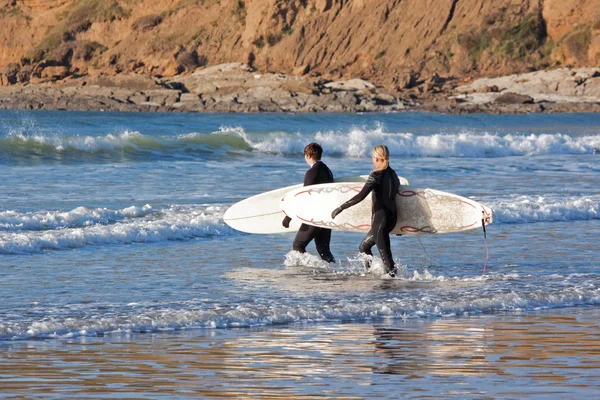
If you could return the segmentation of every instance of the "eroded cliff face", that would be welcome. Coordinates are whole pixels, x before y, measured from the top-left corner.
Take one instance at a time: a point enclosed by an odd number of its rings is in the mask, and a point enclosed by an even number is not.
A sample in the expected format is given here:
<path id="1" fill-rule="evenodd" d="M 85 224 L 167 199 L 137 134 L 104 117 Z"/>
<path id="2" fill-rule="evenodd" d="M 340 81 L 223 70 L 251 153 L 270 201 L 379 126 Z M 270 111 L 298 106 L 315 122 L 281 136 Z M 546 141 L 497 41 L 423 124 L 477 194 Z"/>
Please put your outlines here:
<path id="1" fill-rule="evenodd" d="M 330 0 L 0 0 L 0 83 L 36 82 L 59 79 L 72 75 L 133 73 L 162 76 L 171 76 L 192 71 L 200 67 L 230 62 L 248 63 L 258 70 L 300 75 L 307 74 L 328 79 L 364 78 L 392 90 L 401 90 L 414 84 L 414 80 L 434 75 L 462 77 L 494 76 L 557 66 L 597 66 L 600 62 L 600 0 Z"/>

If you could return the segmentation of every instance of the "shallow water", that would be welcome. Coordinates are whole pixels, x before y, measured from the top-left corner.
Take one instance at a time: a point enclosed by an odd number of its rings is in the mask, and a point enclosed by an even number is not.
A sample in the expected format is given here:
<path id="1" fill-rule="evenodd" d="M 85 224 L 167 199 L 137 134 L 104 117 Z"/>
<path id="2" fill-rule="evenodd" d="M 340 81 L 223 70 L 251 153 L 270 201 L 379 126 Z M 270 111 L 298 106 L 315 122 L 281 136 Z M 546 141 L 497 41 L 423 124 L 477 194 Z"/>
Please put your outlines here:
<path id="1" fill-rule="evenodd" d="M 517 313 L 441 319 L 412 319 L 366 323 L 293 324 L 281 327 L 192 331 L 179 333 L 134 334 L 38 342 L 25 341 L 0 345 L 4 355 L 0 360 L 2 392 L 16 395 L 85 398 L 220 398 L 225 397 L 362 398 L 584 398 L 600 390 L 600 338 L 597 308 L 577 308 L 521 314 Z"/>
<path id="2" fill-rule="evenodd" d="M 353 115 L 274 115 L 98 113 L 1 111 L 0 116 L 0 168 L 2 176 L 0 215 L 0 378 L 5 394 L 53 392 L 57 397 L 108 396 L 112 391 L 122 396 L 218 396 L 267 394 L 345 397 L 390 397 L 402 386 L 411 397 L 459 396 L 544 397 L 552 390 L 560 397 L 587 397 L 596 391 L 592 366 L 598 367 L 598 355 L 588 343 L 595 343 L 600 299 L 599 253 L 600 211 L 600 116 L 592 114 L 497 116 L 453 116 L 413 113 Z M 395 280 L 385 276 L 379 264 L 366 275 L 356 254 L 361 234 L 333 232 L 332 249 L 339 262 L 328 266 L 313 255 L 290 252 L 293 235 L 250 235 L 235 231 L 221 221 L 227 207 L 253 194 L 301 182 L 306 168 L 301 151 L 309 141 L 319 141 L 325 149 L 324 160 L 338 177 L 369 173 L 369 148 L 383 142 L 391 148 L 393 167 L 415 187 L 429 187 L 466 196 L 494 208 L 496 222 L 488 227 L 486 243 L 480 230 L 457 234 L 392 237 L 392 250 L 401 273 Z M 521 354 L 528 347 L 551 354 L 547 357 Z M 41 364 L 32 376 L 23 365 Z M 208 354 L 208 364 L 188 354 Z M 475 341 L 484 342 L 482 361 Z M 472 372 L 482 362 L 483 376 Z M 385 336 L 381 349 L 373 344 Z M 125 380 L 121 368 L 131 372 Z"/>

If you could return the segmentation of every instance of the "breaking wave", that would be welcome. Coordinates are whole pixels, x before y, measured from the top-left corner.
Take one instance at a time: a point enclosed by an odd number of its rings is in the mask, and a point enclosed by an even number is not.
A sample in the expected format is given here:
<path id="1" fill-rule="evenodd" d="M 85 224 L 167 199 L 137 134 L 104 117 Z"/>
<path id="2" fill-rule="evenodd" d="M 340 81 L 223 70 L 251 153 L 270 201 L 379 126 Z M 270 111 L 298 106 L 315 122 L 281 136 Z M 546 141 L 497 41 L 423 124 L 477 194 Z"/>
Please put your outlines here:
<path id="1" fill-rule="evenodd" d="M 171 159 L 204 157 L 221 154 L 225 151 L 246 154 L 250 152 L 289 155 L 302 154 L 306 143 L 316 141 L 322 144 L 326 154 L 341 157 L 358 158 L 367 157 L 370 150 L 375 144 L 386 143 L 393 156 L 481 158 L 491 158 L 511 156 L 551 155 L 566 154 L 597 154 L 600 150 L 600 135 L 572 136 L 565 134 L 501 134 L 466 132 L 453 134 L 441 133 L 426 135 L 418 135 L 411 133 L 389 133 L 381 126 L 371 129 L 358 127 L 343 131 L 322 131 L 312 134 L 277 132 L 249 133 L 241 127 L 224 127 L 213 133 L 190 133 L 173 136 L 145 135 L 139 132 L 126 131 L 119 134 L 109 134 L 101 136 L 70 136 L 14 133 L 0 138 L 0 161 L 41 160 L 93 160 L 139 160 L 167 158 Z"/>
<path id="2" fill-rule="evenodd" d="M 157 210 L 147 205 L 143 207 L 131 207 L 120 210 L 79 207 L 71 211 L 56 211 L 25 213 L 10 211 L 0 212 L 0 254 L 20 254 L 35 253 L 47 250 L 62 250 L 94 245 L 106 245 L 159 242 L 173 240 L 187 240 L 200 237 L 211 237 L 235 234 L 233 230 L 222 222 L 223 209 L 219 206 L 185 206 L 175 205 Z"/>

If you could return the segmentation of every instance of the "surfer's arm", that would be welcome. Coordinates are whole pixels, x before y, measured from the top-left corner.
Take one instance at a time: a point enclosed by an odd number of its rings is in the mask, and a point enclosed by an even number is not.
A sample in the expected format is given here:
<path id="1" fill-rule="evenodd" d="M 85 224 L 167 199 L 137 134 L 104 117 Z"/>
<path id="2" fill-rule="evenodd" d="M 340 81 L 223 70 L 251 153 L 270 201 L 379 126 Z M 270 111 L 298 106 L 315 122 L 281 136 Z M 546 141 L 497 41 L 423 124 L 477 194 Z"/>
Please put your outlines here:
<path id="1" fill-rule="evenodd" d="M 367 196 L 376 186 L 379 180 L 379 176 L 372 173 L 367 180 L 367 181 L 359 193 L 344 203 L 339 207 L 334 210 L 331 215 L 333 219 L 340 213 L 344 210 L 353 206 L 359 203 L 364 200 Z"/>
<path id="2" fill-rule="evenodd" d="M 344 203 L 339 207 L 343 210 L 344 210 L 353 206 L 359 203 L 365 199 L 369 193 L 373 190 L 373 186 L 367 183 L 363 187 L 359 193 L 349 200 Z"/>

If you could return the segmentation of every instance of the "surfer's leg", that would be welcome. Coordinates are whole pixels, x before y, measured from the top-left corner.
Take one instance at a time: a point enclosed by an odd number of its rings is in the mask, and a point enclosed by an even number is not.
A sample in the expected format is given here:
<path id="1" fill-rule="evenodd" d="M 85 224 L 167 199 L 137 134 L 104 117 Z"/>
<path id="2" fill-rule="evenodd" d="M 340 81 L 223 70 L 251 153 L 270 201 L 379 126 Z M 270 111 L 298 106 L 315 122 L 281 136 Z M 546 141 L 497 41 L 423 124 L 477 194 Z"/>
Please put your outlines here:
<path id="1" fill-rule="evenodd" d="M 372 257 L 372 253 L 371 248 L 375 245 L 375 241 L 374 236 L 371 230 L 370 230 L 365 237 L 361 243 L 359 247 L 359 252 Z M 369 271 L 371 267 L 371 263 L 370 259 L 366 259 L 364 263 L 364 264 L 366 271 Z"/>
<path id="2" fill-rule="evenodd" d="M 329 229 L 317 228 L 317 232 L 314 238 L 316 247 L 319 254 L 322 259 L 330 263 L 335 263 L 335 259 L 333 255 L 330 250 L 331 230 Z"/>
<path id="3" fill-rule="evenodd" d="M 389 233 L 393 228 L 395 224 L 395 220 L 393 224 L 392 224 L 388 215 L 384 212 L 377 212 L 372 229 L 374 233 L 375 242 L 379 251 L 387 273 L 394 278 L 397 273 L 391 251 L 391 247 Z"/>
<path id="4" fill-rule="evenodd" d="M 385 266 L 386 273 L 395 278 L 396 273 L 397 273 L 391 251 L 390 241 L 389 234 L 382 232 L 378 237 L 377 246 L 381 256 L 383 262 Z"/>
<path id="5" fill-rule="evenodd" d="M 297 251 L 301 253 L 305 253 L 307 245 L 312 241 L 315 236 L 317 232 L 318 227 L 311 226 L 304 224 L 302 224 L 297 233 L 294 241 L 293 242 L 293 250 Z"/>

